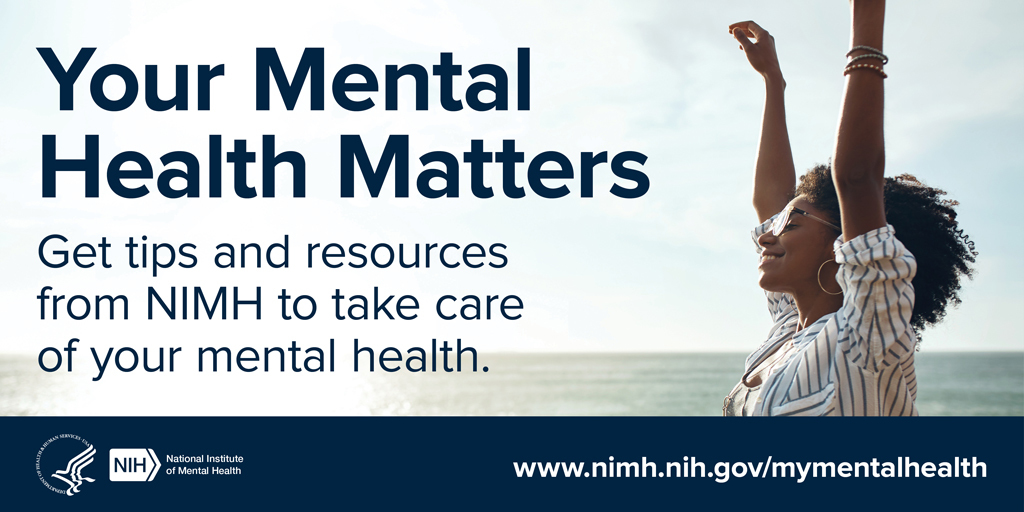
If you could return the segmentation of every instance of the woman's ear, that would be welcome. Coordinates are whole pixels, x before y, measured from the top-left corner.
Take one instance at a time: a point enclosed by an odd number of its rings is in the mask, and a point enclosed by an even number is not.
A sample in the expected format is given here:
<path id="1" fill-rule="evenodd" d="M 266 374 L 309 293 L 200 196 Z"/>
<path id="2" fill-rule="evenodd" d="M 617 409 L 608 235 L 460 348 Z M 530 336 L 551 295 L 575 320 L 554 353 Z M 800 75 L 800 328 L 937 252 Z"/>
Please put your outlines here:
<path id="1" fill-rule="evenodd" d="M 823 239 L 823 244 L 822 250 L 823 260 L 828 259 L 835 260 L 834 242 L 836 238 L 835 232 L 830 229 Z"/>

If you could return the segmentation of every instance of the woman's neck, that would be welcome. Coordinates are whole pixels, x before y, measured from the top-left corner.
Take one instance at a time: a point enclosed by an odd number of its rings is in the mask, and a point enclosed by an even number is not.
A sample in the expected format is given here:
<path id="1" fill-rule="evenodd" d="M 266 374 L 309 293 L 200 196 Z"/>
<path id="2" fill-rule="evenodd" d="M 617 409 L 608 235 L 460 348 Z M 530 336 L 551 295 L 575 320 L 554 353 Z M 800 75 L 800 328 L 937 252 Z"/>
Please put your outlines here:
<path id="1" fill-rule="evenodd" d="M 805 291 L 801 293 L 793 293 L 799 316 L 798 323 L 798 331 L 812 324 L 825 315 L 835 312 L 842 306 L 843 300 L 843 295 L 831 295 L 822 290 L 818 289 Z"/>

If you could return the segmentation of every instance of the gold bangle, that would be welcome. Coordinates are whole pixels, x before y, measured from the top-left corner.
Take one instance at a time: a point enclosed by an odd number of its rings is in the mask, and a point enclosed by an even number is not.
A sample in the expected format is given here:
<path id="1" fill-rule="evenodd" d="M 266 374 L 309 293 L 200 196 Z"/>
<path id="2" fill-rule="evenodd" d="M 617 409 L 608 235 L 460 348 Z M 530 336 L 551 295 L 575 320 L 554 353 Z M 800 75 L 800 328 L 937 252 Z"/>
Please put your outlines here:
<path id="1" fill-rule="evenodd" d="M 887 74 L 883 71 L 882 67 L 870 64 L 851 64 L 846 67 L 843 73 L 844 76 L 848 75 L 851 71 L 859 69 L 870 69 L 876 71 L 883 79 L 887 78 Z"/>

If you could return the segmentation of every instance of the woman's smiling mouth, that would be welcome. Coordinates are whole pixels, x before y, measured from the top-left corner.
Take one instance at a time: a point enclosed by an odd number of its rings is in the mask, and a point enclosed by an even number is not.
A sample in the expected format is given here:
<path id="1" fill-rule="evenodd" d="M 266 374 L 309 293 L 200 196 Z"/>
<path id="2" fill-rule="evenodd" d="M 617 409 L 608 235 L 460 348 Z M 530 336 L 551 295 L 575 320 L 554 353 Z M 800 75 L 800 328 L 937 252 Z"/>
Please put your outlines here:
<path id="1" fill-rule="evenodd" d="M 758 267 L 764 266 L 768 262 L 777 259 L 781 257 L 781 255 L 767 254 L 762 254 Z"/>

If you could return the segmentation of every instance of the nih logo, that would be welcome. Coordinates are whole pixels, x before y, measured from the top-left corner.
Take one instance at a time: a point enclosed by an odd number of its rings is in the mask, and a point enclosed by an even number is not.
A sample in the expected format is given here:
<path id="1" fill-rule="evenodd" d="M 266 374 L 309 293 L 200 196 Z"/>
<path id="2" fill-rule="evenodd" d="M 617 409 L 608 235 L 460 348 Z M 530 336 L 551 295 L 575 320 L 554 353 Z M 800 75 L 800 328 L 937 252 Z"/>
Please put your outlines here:
<path id="1" fill-rule="evenodd" d="M 152 481 L 161 465 L 155 452 L 151 449 L 135 448 L 131 449 L 111 449 L 109 459 L 110 463 L 109 476 L 110 481 L 133 481 L 137 482 Z"/>

